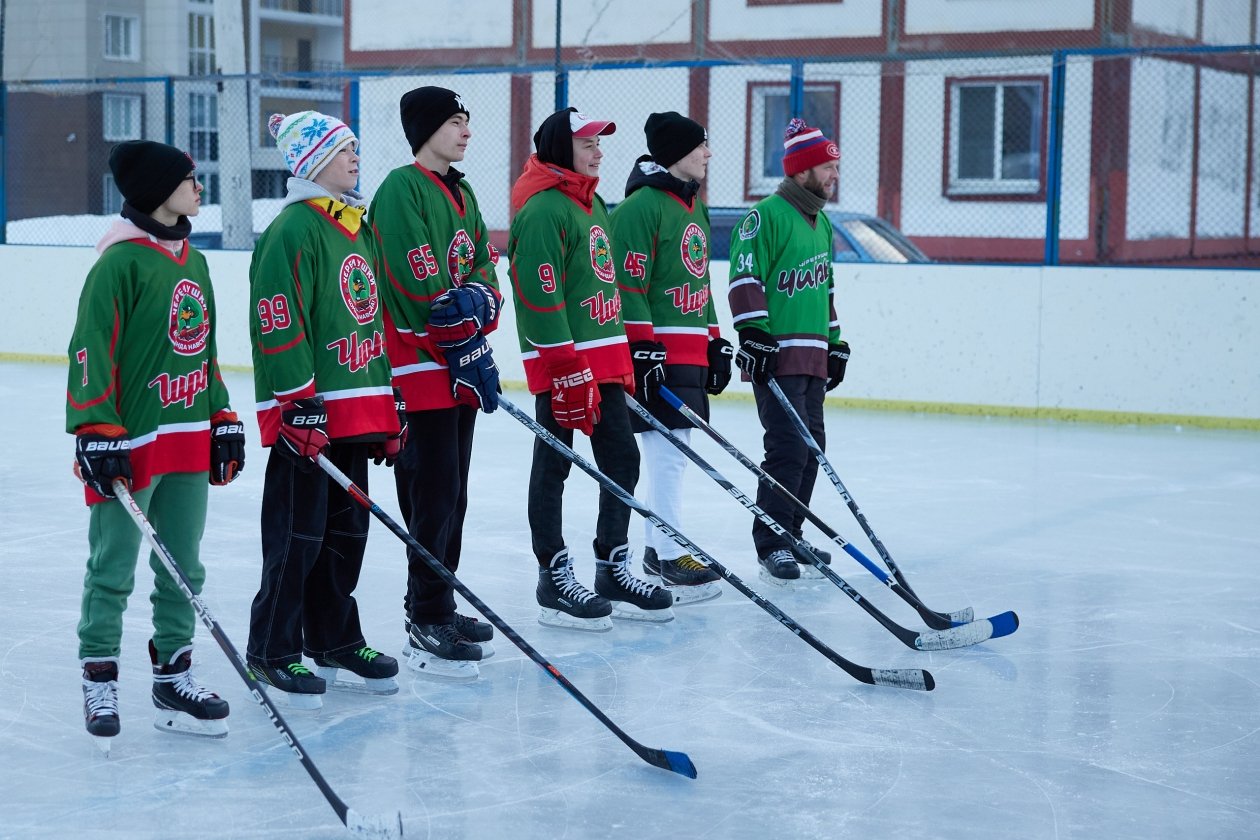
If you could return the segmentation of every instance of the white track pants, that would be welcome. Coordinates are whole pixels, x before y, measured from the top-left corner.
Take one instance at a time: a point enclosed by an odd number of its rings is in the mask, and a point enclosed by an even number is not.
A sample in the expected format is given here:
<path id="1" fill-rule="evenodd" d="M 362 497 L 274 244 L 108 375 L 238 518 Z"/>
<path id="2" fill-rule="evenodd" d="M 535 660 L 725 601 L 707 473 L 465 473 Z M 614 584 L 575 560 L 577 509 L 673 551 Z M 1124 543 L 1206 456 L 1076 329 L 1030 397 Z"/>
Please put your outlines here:
<path id="1" fill-rule="evenodd" d="M 648 431 L 640 434 L 640 446 L 642 454 L 641 470 L 647 478 L 647 491 L 645 504 L 663 520 L 678 529 L 682 530 L 682 481 L 688 458 L 657 431 Z M 645 545 L 654 548 L 660 560 L 674 560 L 686 553 L 684 549 L 660 531 L 649 521 L 645 520 Z M 690 428 L 672 431 L 682 441 L 689 444 Z"/>

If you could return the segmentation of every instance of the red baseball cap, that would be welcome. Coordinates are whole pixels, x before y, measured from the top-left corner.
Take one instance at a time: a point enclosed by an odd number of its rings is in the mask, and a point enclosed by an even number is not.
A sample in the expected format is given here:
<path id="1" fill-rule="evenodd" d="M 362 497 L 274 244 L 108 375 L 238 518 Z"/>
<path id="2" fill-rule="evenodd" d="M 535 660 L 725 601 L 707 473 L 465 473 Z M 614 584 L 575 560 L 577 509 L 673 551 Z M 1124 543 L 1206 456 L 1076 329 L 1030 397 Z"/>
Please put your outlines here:
<path id="1" fill-rule="evenodd" d="M 610 135 L 616 131 L 616 124 L 610 121 L 594 120 L 579 112 L 573 110 L 569 115 L 572 136 L 576 138 L 586 138 L 603 135 Z"/>

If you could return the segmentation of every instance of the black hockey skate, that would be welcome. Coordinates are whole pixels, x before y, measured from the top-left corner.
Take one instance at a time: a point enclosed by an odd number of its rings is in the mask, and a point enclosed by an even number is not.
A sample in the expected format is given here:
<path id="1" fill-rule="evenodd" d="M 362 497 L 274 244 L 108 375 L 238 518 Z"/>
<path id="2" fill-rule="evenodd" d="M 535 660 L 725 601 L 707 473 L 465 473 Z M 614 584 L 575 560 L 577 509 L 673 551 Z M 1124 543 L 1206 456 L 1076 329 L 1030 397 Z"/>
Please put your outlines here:
<path id="1" fill-rule="evenodd" d="M 83 660 L 82 686 L 84 698 L 84 714 L 86 731 L 95 739 L 97 745 L 105 755 L 109 755 L 112 738 L 120 732 L 117 685 L 118 671 L 118 659 L 111 658 L 89 658 Z"/>
<path id="2" fill-rule="evenodd" d="M 717 582 L 721 578 L 709 566 L 697 560 L 691 554 L 685 554 L 675 559 L 662 561 L 653 547 L 647 547 L 644 552 L 643 569 L 646 575 L 660 579 L 673 596 L 673 605 L 680 606 L 707 600 L 721 596 L 721 588 Z"/>
<path id="3" fill-rule="evenodd" d="M 559 551 L 551 559 L 547 567 L 540 567 L 536 596 L 540 609 L 538 621 L 545 626 L 599 632 L 612 630 L 611 614 L 613 610 L 611 601 L 588 590 L 575 578 L 571 560 L 567 548 Z"/>
<path id="4" fill-rule="evenodd" d="M 408 640 L 411 652 L 408 658 L 409 667 L 422 674 L 458 681 L 472 681 L 480 675 L 478 663 L 483 657 L 480 645 L 464 637 L 453 623 L 439 624 L 410 623 Z"/>
<path id="5" fill-rule="evenodd" d="M 596 560 L 595 591 L 612 603 L 612 613 L 615 618 L 661 623 L 673 620 L 673 597 L 669 590 L 635 577 L 630 568 L 630 551 L 627 544 L 614 549 L 607 560 Z"/>
<path id="6" fill-rule="evenodd" d="M 322 707 L 322 696 L 326 691 L 327 686 L 325 680 L 311 672 L 301 661 L 281 666 L 269 666 L 256 663 L 249 663 L 249 670 L 256 680 L 275 691 L 268 691 L 268 695 L 271 700 L 288 706 L 293 709 L 315 710 Z"/>
<path id="7" fill-rule="evenodd" d="M 820 579 L 824 576 L 814 565 L 807 554 L 794 545 L 792 550 L 800 567 L 800 578 Z M 825 565 L 830 565 L 832 558 L 830 553 L 814 546 L 798 536 L 797 539 L 799 544 L 812 553 Z"/>
<path id="8" fill-rule="evenodd" d="M 328 688 L 353 692 L 380 695 L 392 695 L 400 690 L 395 679 L 399 671 L 397 660 L 366 645 L 356 650 L 334 655 L 315 658 L 318 676 L 324 680 Z M 339 672 L 347 671 L 359 679 L 350 679 Z"/>
<path id="9" fill-rule="evenodd" d="M 773 585 L 786 586 L 801 576 L 800 566 L 797 562 L 795 555 L 789 549 L 776 549 L 765 555 L 759 556 L 758 561 L 761 567 L 759 574 L 762 580 Z"/>
<path id="10" fill-rule="evenodd" d="M 150 639 L 149 650 L 154 676 L 152 699 L 158 711 L 153 726 L 160 731 L 214 738 L 225 738 L 229 731 L 225 720 L 229 714 L 229 703 L 201 686 L 191 672 L 191 645 L 178 650 L 166 664 L 159 664 L 157 650 Z"/>

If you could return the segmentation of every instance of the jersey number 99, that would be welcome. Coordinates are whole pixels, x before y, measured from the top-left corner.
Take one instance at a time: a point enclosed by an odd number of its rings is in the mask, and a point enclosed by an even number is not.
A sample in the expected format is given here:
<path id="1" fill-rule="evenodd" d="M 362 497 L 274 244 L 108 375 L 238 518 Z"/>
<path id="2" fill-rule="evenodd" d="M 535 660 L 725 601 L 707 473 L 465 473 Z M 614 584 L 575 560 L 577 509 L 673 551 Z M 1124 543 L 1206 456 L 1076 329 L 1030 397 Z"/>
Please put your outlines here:
<path id="1" fill-rule="evenodd" d="M 259 299 L 257 307 L 261 333 L 265 334 L 275 330 L 286 329 L 292 322 L 289 307 L 286 296 L 278 295 L 269 299 L 265 298 Z"/>

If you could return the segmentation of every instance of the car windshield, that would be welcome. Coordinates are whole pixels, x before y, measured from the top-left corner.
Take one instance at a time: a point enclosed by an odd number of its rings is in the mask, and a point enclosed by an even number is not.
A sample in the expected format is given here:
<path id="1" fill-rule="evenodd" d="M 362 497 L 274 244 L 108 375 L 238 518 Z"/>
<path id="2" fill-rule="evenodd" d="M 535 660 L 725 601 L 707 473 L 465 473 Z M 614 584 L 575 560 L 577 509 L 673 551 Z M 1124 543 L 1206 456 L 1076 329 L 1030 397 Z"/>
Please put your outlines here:
<path id="1" fill-rule="evenodd" d="M 902 263 L 917 261 L 911 246 L 897 241 L 886 231 L 876 229 L 864 220 L 858 219 L 848 219 L 841 222 L 845 230 L 870 256 L 875 262 Z M 843 259 L 837 243 L 837 259 Z"/>

